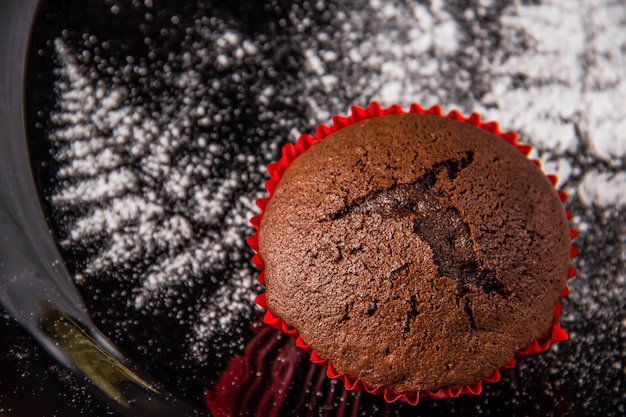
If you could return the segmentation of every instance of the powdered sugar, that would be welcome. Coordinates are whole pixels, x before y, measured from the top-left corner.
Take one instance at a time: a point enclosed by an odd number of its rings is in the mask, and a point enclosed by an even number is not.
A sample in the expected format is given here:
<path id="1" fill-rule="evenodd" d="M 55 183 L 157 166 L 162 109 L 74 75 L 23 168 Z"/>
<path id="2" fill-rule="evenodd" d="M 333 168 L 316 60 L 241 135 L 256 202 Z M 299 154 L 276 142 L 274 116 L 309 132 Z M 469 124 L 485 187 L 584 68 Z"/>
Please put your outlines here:
<path id="1" fill-rule="evenodd" d="M 175 306 L 180 286 L 192 286 L 198 278 L 229 262 L 244 261 L 245 236 L 250 233 L 248 219 L 255 213 L 254 202 L 261 194 L 260 163 L 255 154 L 232 154 L 224 144 L 202 133 L 191 137 L 190 128 L 195 125 L 205 128 L 232 116 L 198 99 L 189 99 L 203 81 L 196 69 L 167 73 L 161 81 L 173 85 L 179 95 L 163 102 L 160 112 L 151 112 L 147 106 L 130 105 L 130 84 L 112 85 L 101 79 L 91 80 L 87 68 L 79 63 L 62 39 L 55 43 L 60 66 L 57 72 L 58 110 L 50 117 L 56 127 L 50 138 L 55 142 L 55 157 L 59 164 L 57 188 L 50 200 L 55 207 L 77 209 L 79 214 L 67 224 L 67 239 L 60 243 L 66 247 L 96 244 L 98 249 L 77 276 L 77 281 L 83 283 L 102 275 L 102 270 L 129 269 L 128 265 L 147 258 L 155 259 L 137 274 L 131 271 L 129 277 L 138 280 L 133 303 L 137 309 L 151 310 Z M 255 294 L 252 269 L 232 273 L 228 282 L 197 307 L 201 318 L 196 328 L 198 340 L 208 339 L 215 331 L 229 331 L 229 323 L 241 316 L 251 314 Z M 241 35 L 231 31 L 215 40 L 221 51 L 217 56 L 217 64 L 222 66 L 228 51 L 238 60 L 243 58 L 235 48 L 240 42 Z M 253 186 L 257 191 L 247 192 L 251 179 L 247 172 L 232 171 L 225 177 L 213 175 L 215 166 L 232 162 L 251 167 L 257 174 Z M 247 39 L 244 53 L 255 54 L 258 47 Z M 177 158 L 177 151 L 194 148 L 196 152 Z M 146 67 L 135 67 L 133 71 L 147 73 Z M 183 63 L 190 61 L 189 55 L 182 54 Z"/>
<path id="2" fill-rule="evenodd" d="M 626 63 L 623 51 L 626 44 L 626 33 L 621 26 L 626 18 L 626 8 L 618 1 L 605 7 L 584 1 L 559 2 L 553 1 L 543 5 L 518 7 L 513 14 L 501 18 L 509 28 L 509 41 L 514 42 L 522 32 L 525 41 L 532 46 L 527 53 L 509 57 L 497 63 L 494 80 L 496 89 L 485 97 L 485 103 L 495 109 L 484 111 L 492 117 L 497 116 L 504 125 L 518 131 L 542 149 L 554 152 L 573 151 L 581 141 L 587 142 L 594 155 L 610 164 L 620 166 L 626 154 L 626 139 L 623 135 L 626 117 L 624 107 L 619 104 L 626 94 Z M 523 87 L 510 89 L 516 76 L 523 78 Z"/>
<path id="3" fill-rule="evenodd" d="M 585 174 L 578 186 L 577 192 L 579 197 L 583 203 L 589 206 L 594 205 L 607 208 L 614 207 L 622 207 L 626 206 L 626 193 L 623 191 L 626 190 L 626 173 L 622 171 L 614 174 L 606 172 L 601 173 L 596 171 L 592 171 Z M 597 186 L 601 184 L 604 186 Z"/>

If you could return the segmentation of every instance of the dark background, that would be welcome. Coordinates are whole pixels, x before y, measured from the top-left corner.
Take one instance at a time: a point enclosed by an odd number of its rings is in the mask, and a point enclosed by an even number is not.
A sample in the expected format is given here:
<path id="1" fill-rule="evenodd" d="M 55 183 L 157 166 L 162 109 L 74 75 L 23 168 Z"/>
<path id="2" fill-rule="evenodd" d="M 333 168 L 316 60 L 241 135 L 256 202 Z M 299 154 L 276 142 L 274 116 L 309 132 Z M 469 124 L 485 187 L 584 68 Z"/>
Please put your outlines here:
<path id="1" fill-rule="evenodd" d="M 517 368 L 503 372 L 501 382 L 485 386 L 483 394 L 438 401 L 425 399 L 415 408 L 400 404 L 387 405 L 379 398 L 350 393 L 343 401 L 359 415 L 585 415 L 619 416 L 625 413 L 623 360 L 626 352 L 626 304 L 624 300 L 626 207 L 603 208 L 583 205 L 574 194 L 566 206 L 574 215 L 592 226 L 574 241 L 582 254 L 575 263 L 578 275 L 570 284 L 572 295 L 563 301 L 564 315 L 562 325 L 570 335 L 570 340 L 559 344 L 558 348 L 534 357 L 520 359 Z M 59 235 L 62 229 L 47 202 L 46 190 L 51 189 L 56 170 L 45 136 L 50 128 L 47 118 L 54 105 L 51 41 L 67 30 L 66 38 L 79 37 L 84 31 L 112 40 L 111 50 L 123 55 L 131 52 L 136 56 L 149 53 L 142 36 L 158 38 L 159 14 L 153 24 L 145 24 L 143 6 L 138 3 L 123 10 L 123 19 L 112 20 L 107 12 L 113 2 L 95 2 L 87 9 L 78 1 L 48 2 L 35 26 L 29 60 L 27 95 L 27 117 L 34 173 L 42 193 L 41 198 L 54 234 Z M 12 416 L 39 416 L 118 415 L 87 390 L 83 381 L 57 364 L 4 311 L 0 309 L 0 412 Z M 253 32 L 265 31 L 273 38 L 274 49 L 268 53 L 278 74 L 277 79 L 298 83 L 298 70 L 303 58 L 297 43 L 290 41 L 296 30 L 278 23 L 292 6 L 290 1 L 267 2 L 241 1 L 207 3 L 207 9 Z M 178 369 L 176 358 L 167 363 L 156 361 L 151 356 L 132 351 L 132 340 L 115 334 L 115 329 L 101 323 L 107 333 L 128 352 L 131 357 L 154 374 L 168 381 L 170 389 L 203 409 L 202 388 L 212 383 L 226 366 L 228 355 L 210 370 Z M 332 19 L 337 10 L 350 10 L 345 2 L 329 2 L 323 10 L 303 8 L 317 25 L 332 25 Z M 584 172 L 602 163 L 581 148 L 579 153 L 562 156 Z M 164 20 L 174 13 L 183 15 L 193 13 L 193 5 L 180 5 L 175 2 L 154 2 Z M 290 388 L 289 398 L 296 398 L 308 385 L 308 366 L 301 362 L 301 368 Z M 334 415 L 337 409 L 309 399 L 304 402 L 311 415 Z M 448 4 L 448 10 L 462 21 L 463 11 L 476 6 L 474 2 L 453 1 Z M 476 24 L 488 26 L 510 1 L 500 1 Z M 71 271 L 79 269 L 82 261 L 80 254 L 64 251 L 63 255 Z M 109 306 L 88 301 L 96 321 L 107 315 Z M 305 111 L 296 104 L 284 111 L 289 117 L 305 119 Z M 163 42 L 163 51 L 174 50 L 181 39 L 169 35 Z M 313 399 L 317 392 L 331 392 L 334 386 L 324 380 L 318 390 L 307 394 Z M 299 412 L 288 408 L 298 402 L 288 400 L 280 415 L 293 415 Z M 267 126 L 270 135 L 287 137 L 287 132 Z M 87 300 L 96 289 L 92 287 L 80 289 Z M 162 346 L 167 351 L 175 354 L 177 346 Z M 488 84 L 477 80 L 477 86 L 488 90 Z M 303 121 L 298 127 L 303 131 L 311 130 Z M 146 324 L 148 319 L 138 314 L 139 324 Z M 498 37 L 497 28 L 490 28 L 490 36 Z M 351 97 L 342 97 L 348 108 Z M 133 312 L 124 311 L 124 319 Z M 253 335 L 246 332 L 247 341 Z M 247 321 L 240 327 L 247 329 Z"/>

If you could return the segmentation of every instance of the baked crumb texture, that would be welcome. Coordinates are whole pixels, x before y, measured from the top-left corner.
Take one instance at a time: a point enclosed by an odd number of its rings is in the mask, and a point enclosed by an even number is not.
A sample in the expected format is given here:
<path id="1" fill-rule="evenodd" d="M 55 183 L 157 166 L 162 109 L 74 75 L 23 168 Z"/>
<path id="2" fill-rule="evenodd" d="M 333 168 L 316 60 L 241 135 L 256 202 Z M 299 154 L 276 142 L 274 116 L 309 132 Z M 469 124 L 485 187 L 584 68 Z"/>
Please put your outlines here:
<path id="1" fill-rule="evenodd" d="M 569 261 L 578 253 L 570 243 L 577 231 L 568 227 L 569 212 L 562 207 L 567 195 L 555 189 L 556 177 L 541 173 L 539 161 L 527 161 L 531 148 L 517 143 L 515 132 L 501 133 L 496 122 L 483 123 L 476 113 L 466 118 L 454 110 L 444 117 L 438 105 L 426 110 L 415 104 L 406 113 L 398 105 L 383 109 L 375 101 L 368 108 L 352 107 L 350 117 L 334 116 L 332 126 L 319 125 L 314 136 L 303 134 L 295 145 L 285 145 L 282 159 L 268 167 L 270 178 L 265 185 L 270 195 L 256 202 L 263 213 L 251 219 L 257 232 L 248 242 L 257 252 L 252 260 L 261 270 L 259 280 L 267 289 L 256 301 L 266 309 L 264 322 L 293 336 L 298 346 L 309 352 L 312 360 L 327 367 L 327 376 L 342 379 L 347 388 L 381 394 L 390 402 L 398 400 L 414 404 L 424 397 L 444 398 L 481 393 L 482 383 L 499 381 L 499 371 L 515 365 L 515 357 L 547 350 L 551 343 L 567 339 L 567 333 L 557 324 L 561 308 L 557 300 L 567 294 L 566 280 L 576 274 Z"/>

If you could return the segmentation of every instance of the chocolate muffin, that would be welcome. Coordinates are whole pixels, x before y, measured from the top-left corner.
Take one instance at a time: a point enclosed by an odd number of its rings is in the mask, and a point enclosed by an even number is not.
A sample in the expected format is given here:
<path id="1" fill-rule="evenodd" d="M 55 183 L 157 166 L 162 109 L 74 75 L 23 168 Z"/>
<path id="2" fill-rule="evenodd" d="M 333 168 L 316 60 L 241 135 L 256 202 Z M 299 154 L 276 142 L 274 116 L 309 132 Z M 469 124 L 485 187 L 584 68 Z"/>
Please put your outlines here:
<path id="1" fill-rule="evenodd" d="M 488 376 L 511 360 L 516 352 L 550 332 L 556 300 L 568 277 L 570 247 L 569 226 L 557 193 L 542 172 L 517 149 L 499 137 L 467 123 L 433 115 L 399 114 L 366 119 L 338 130 L 297 157 L 286 169 L 264 211 L 258 234 L 259 253 L 264 263 L 267 306 L 273 314 L 295 329 L 319 356 L 329 361 L 339 371 L 377 387 L 386 387 L 400 393 L 467 385 Z"/>

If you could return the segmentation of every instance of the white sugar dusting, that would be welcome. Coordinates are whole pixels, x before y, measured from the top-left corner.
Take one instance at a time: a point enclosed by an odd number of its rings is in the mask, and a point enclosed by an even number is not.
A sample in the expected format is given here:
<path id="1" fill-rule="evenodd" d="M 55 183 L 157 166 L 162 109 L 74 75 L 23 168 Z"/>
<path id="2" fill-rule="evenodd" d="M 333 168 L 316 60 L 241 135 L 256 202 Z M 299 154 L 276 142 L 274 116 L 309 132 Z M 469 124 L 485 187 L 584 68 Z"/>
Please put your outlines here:
<path id="1" fill-rule="evenodd" d="M 129 104 L 129 85 L 113 86 L 100 79 L 93 80 L 62 39 L 55 42 L 60 65 L 57 71 L 57 110 L 50 116 L 55 128 L 51 137 L 55 144 L 55 158 L 59 164 L 57 189 L 51 197 L 52 205 L 78 210 L 80 214 L 68 226 L 66 240 L 60 243 L 67 248 L 87 242 L 99 241 L 99 250 L 88 259 L 83 271 L 77 274 L 76 281 L 83 284 L 99 276 L 102 271 L 114 270 L 150 258 L 154 260 L 136 280 L 134 304 L 137 309 L 167 308 L 175 304 L 179 286 L 195 286 L 195 281 L 226 261 L 242 261 L 246 236 L 250 233 L 249 218 L 256 213 L 254 202 L 261 194 L 261 180 L 256 193 L 241 196 L 241 188 L 249 179 L 246 173 L 231 172 L 226 178 L 210 174 L 216 159 L 233 158 L 220 143 L 204 136 L 192 137 L 183 130 L 187 126 L 220 122 L 219 110 L 209 115 L 201 99 L 188 100 L 199 83 L 198 73 L 192 69 L 178 73 L 166 73 L 164 81 L 175 85 L 180 96 L 167 103 L 161 113 L 150 112 L 145 106 Z M 228 331 L 229 324 L 252 311 L 255 294 L 252 268 L 234 272 L 226 284 L 204 301 L 206 307 L 200 308 L 196 339 L 207 340 L 215 331 Z M 227 51 L 241 42 L 240 34 L 228 31 L 216 42 Z M 193 147 L 196 142 L 199 152 L 178 162 L 174 157 L 181 147 Z M 255 154 L 235 156 L 254 167 L 259 163 Z M 250 40 L 245 40 L 245 54 L 255 54 L 258 46 Z M 194 230 L 192 223 L 212 230 L 203 233 Z M 219 54 L 218 63 L 223 59 L 229 62 L 233 59 Z"/>
<path id="2" fill-rule="evenodd" d="M 315 41 L 307 42 L 307 48 L 305 52 L 307 75 L 303 80 L 305 89 L 304 101 L 310 110 L 310 124 L 326 123 L 334 113 L 344 113 L 351 104 L 367 105 L 370 100 L 376 99 L 386 105 L 398 103 L 406 106 L 415 101 L 429 106 L 447 100 L 447 94 L 438 82 L 438 73 L 447 70 L 445 61 L 459 51 L 460 36 L 457 23 L 445 9 L 444 2 L 434 1 L 428 6 L 415 3 L 369 1 L 369 8 L 356 8 L 348 14 L 338 13 L 336 17 L 336 26 L 339 31 L 334 33 L 316 32 Z M 325 91 L 328 75 L 333 76 L 332 88 L 343 90 L 341 94 L 353 102 L 337 101 L 334 94 Z M 326 65 L 323 58 L 330 55 L 328 51 L 333 51 L 332 56 L 342 56 L 341 67 Z M 350 76 L 350 72 L 359 73 L 358 77 Z M 459 103 L 451 102 L 447 104 L 454 106 Z M 460 80 L 464 75 L 458 74 Z"/>
<path id="3" fill-rule="evenodd" d="M 507 42 L 514 43 L 520 32 L 531 46 L 527 52 L 502 59 L 494 65 L 493 76 L 494 90 L 484 98 L 489 109 L 484 112 L 501 121 L 503 125 L 520 132 L 537 146 L 552 152 L 575 151 L 582 140 L 586 143 L 593 154 L 610 164 L 620 164 L 626 156 L 626 109 L 622 104 L 626 91 L 626 31 L 622 28 L 626 17 L 626 7 L 622 2 L 614 1 L 606 5 L 583 1 L 548 1 L 539 6 L 519 6 L 509 15 L 502 17 L 508 36 Z M 522 88 L 511 88 L 515 77 L 523 77 Z"/>
<path id="4" fill-rule="evenodd" d="M 626 172 L 620 172 L 615 174 L 607 173 L 600 173 L 593 171 L 587 173 L 583 176 L 582 180 L 578 186 L 578 195 L 582 202 L 589 206 L 596 205 L 602 208 L 621 207 L 626 206 Z M 604 185 L 599 187 L 598 184 Z"/>

